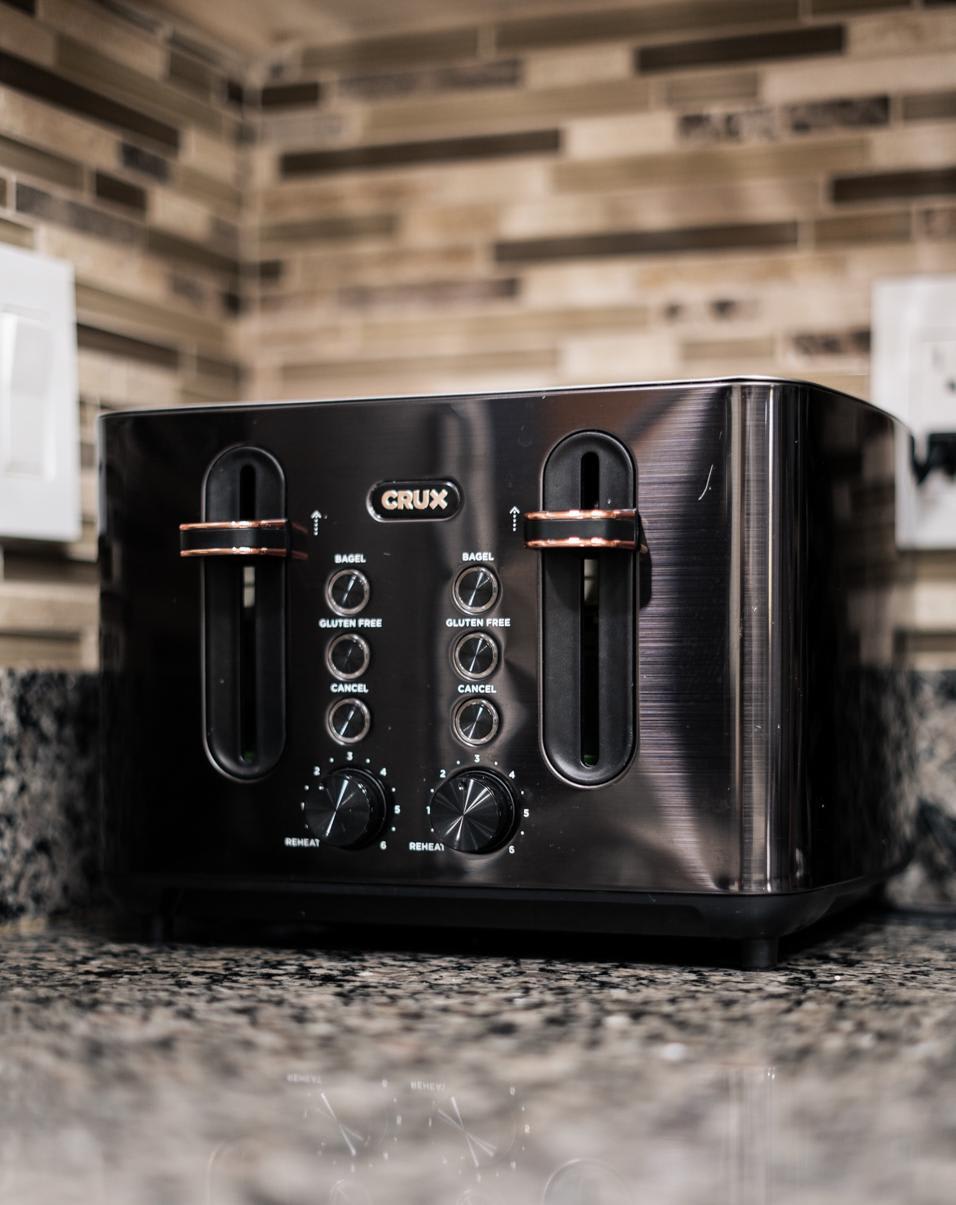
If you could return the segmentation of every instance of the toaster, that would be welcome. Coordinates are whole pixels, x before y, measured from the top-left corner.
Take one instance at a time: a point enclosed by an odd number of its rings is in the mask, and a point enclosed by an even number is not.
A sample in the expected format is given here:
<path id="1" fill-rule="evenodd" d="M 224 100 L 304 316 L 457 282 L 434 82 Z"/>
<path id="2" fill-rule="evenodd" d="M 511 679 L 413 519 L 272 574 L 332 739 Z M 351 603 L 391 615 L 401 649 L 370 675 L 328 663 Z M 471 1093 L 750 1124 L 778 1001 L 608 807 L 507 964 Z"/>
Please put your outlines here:
<path id="1" fill-rule="evenodd" d="M 106 882 L 125 907 L 164 926 L 183 914 L 297 923 L 438 926 L 726 939 L 737 943 L 744 966 L 774 965 L 781 938 L 870 893 L 907 859 L 915 818 L 911 691 L 897 654 L 894 419 L 867 403 L 805 382 L 746 377 L 457 396 L 207 406 L 104 415 L 99 426 L 101 606 L 102 828 Z"/>

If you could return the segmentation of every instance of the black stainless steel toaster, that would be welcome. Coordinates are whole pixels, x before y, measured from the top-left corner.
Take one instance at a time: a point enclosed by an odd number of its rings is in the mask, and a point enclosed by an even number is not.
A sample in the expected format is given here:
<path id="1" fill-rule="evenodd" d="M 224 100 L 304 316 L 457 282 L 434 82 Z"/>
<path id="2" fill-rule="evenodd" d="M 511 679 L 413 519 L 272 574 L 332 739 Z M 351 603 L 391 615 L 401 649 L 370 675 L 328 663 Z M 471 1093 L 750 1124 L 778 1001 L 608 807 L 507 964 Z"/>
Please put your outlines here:
<path id="1" fill-rule="evenodd" d="M 104 837 L 107 881 L 129 907 L 155 917 L 208 913 L 333 923 L 444 925 L 715 937 L 741 941 L 746 964 L 773 963 L 779 938 L 868 892 L 906 859 L 914 815 L 907 675 L 894 663 L 893 419 L 868 404 L 806 383 L 745 378 L 488 395 L 219 406 L 107 415 L 100 423 Z"/>

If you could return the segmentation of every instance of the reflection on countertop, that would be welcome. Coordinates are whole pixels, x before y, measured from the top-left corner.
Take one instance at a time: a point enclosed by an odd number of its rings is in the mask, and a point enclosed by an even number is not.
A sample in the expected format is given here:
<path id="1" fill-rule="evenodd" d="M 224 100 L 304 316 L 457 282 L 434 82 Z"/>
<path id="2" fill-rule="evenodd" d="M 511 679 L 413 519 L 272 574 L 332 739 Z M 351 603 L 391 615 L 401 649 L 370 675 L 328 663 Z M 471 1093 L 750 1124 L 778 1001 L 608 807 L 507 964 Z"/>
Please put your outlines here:
<path id="1" fill-rule="evenodd" d="M 0 930 L 0 1201 L 22 1204 L 253 1205 L 440 1205 L 770 1205 L 871 1202 L 948 1203 L 956 1196 L 956 917 L 886 914 L 837 930 L 798 951 L 777 971 L 759 974 L 662 962 L 621 963 L 604 947 L 542 957 L 522 952 L 325 948 L 289 940 L 280 946 L 181 944 L 154 948 L 118 939 L 102 922 Z M 661 958 L 657 946 L 634 953 Z"/>

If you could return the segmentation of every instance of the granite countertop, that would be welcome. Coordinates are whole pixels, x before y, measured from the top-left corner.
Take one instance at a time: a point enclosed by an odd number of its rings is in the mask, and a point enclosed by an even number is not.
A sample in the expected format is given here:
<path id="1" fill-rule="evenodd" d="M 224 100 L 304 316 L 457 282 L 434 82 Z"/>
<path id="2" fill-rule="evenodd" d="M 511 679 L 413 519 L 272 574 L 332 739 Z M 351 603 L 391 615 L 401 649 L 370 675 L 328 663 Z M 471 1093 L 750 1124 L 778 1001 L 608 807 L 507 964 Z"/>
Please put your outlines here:
<path id="1" fill-rule="evenodd" d="M 534 951 L 386 947 L 372 951 L 291 939 L 266 947 L 188 943 L 154 947 L 119 939 L 104 920 L 0 928 L 0 1200 L 15 1204 L 268 1205 L 375 1203 L 434 1205 L 817 1204 L 952 1202 L 956 1192 L 956 916 L 882 914 L 830 932 L 775 971 L 756 974 L 705 966 L 687 968 L 661 961 L 661 945 L 636 949 L 649 962 L 621 963 L 612 947 Z"/>

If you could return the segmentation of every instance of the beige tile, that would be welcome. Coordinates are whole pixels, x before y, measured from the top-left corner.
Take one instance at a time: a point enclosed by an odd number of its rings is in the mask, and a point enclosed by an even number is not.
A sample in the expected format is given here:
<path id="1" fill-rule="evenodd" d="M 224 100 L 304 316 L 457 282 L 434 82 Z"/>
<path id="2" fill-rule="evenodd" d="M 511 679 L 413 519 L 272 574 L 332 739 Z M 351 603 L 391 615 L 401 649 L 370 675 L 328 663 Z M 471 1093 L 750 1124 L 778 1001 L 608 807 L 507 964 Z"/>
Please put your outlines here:
<path id="1" fill-rule="evenodd" d="M 368 108 L 362 118 L 363 141 L 391 140 L 401 137 L 418 138 L 446 132 L 466 134 L 549 126 L 566 121 L 569 117 L 637 110 L 648 107 L 650 87 L 644 80 L 630 78 L 563 88 L 503 90 L 499 92 L 392 103 Z"/>
<path id="2" fill-rule="evenodd" d="M 584 45 L 560 50 L 532 52 L 524 57 L 525 85 L 533 89 L 548 89 L 580 86 L 587 83 L 603 83 L 607 81 L 629 78 L 633 74 L 631 46 L 625 43 L 620 45 L 604 44 L 597 46 Z"/>
<path id="3" fill-rule="evenodd" d="M 7 135 L 90 166 L 112 169 L 117 161 L 118 138 L 99 124 L 80 118 L 11 89 L 0 87 L 0 133 Z"/>
<path id="4" fill-rule="evenodd" d="M 19 175 L 34 176 L 50 182 L 77 189 L 82 187 L 85 181 L 85 173 L 81 164 L 24 142 L 0 135 L 0 166 L 10 169 Z"/>
<path id="5" fill-rule="evenodd" d="M 457 375 L 472 375 L 476 373 L 516 370 L 546 369 L 556 363 L 556 357 L 552 351 L 523 351 L 480 352 L 463 355 L 453 351 L 447 355 L 412 353 L 401 356 L 387 353 L 381 356 L 363 356 L 358 359 L 332 359 L 285 363 L 281 368 L 281 376 L 287 385 L 315 379 L 317 375 L 324 373 L 339 381 L 352 380 L 358 382 L 376 379 L 388 380 L 390 376 L 425 378 L 432 372 L 446 374 L 451 370 Z"/>
<path id="6" fill-rule="evenodd" d="M 402 242 L 407 245 L 445 245 L 456 242 L 464 235 L 471 240 L 493 240 L 501 235 L 503 206 L 492 202 L 479 202 L 453 205 L 410 208 L 402 215 L 401 230 Z M 545 208 L 550 210 L 550 205 L 545 202 Z"/>
<path id="7" fill-rule="evenodd" d="M 857 18 L 847 24 L 847 48 L 850 55 L 856 57 L 881 58 L 886 56 L 911 55 L 922 52 L 936 52 L 956 45 L 956 12 L 943 10 L 934 12 L 903 11 Z"/>
<path id="8" fill-rule="evenodd" d="M 31 248 L 34 243 L 34 232 L 32 228 L 0 217 L 0 242 L 24 248 Z"/>
<path id="9" fill-rule="evenodd" d="M 877 170 L 899 167 L 911 168 L 946 166 L 956 161 L 956 121 L 944 122 L 874 131 L 870 136 L 872 167 Z M 956 82 L 956 54 L 953 62 L 954 78 Z"/>
<path id="10" fill-rule="evenodd" d="M 886 57 L 867 59 L 845 59 L 823 62 L 804 61 L 769 65 L 763 69 L 763 100 L 767 103 L 782 103 L 794 100 L 843 96 L 866 95 L 886 87 L 886 82 L 891 80 L 894 91 L 953 87 L 953 56 L 948 53 L 927 53 L 903 57 Z"/>
<path id="11" fill-rule="evenodd" d="M 368 251 L 319 251 L 299 256 L 303 280 L 309 281 L 322 288 L 355 283 L 382 284 L 397 282 L 461 277 L 478 271 L 485 257 L 483 250 L 476 245 L 464 243 L 433 249 L 392 247 Z"/>
<path id="12" fill-rule="evenodd" d="M 564 196 L 505 207 L 501 211 L 498 225 L 501 238 L 524 238 L 636 229 L 670 228 L 680 226 L 781 220 L 812 215 L 822 208 L 822 187 L 818 180 L 789 178 L 746 180 L 700 188 L 689 182 L 684 187 L 654 188 L 631 192 L 610 192 L 604 195 Z"/>
<path id="13" fill-rule="evenodd" d="M 846 171 L 865 167 L 869 160 L 867 143 L 863 138 L 851 139 L 832 139 L 772 146 L 697 149 L 671 154 L 625 156 L 596 161 L 563 163 L 553 168 L 555 187 L 559 192 L 594 191 L 629 188 L 646 188 L 675 183 L 695 184 L 701 187 L 730 180 L 802 175 L 838 170 Z"/>
<path id="14" fill-rule="evenodd" d="M 242 203 L 242 195 L 239 189 L 233 185 L 189 166 L 176 165 L 174 185 L 182 192 L 221 211 L 221 215 L 232 219 L 239 214 Z"/>
<path id="15" fill-rule="evenodd" d="M 202 241 L 209 237 L 212 214 L 209 204 L 185 197 L 169 189 L 161 187 L 153 187 L 150 191 L 148 215 L 151 225 L 186 237 Z"/>
<path id="16" fill-rule="evenodd" d="M 190 128 L 184 131 L 178 161 L 182 166 L 195 169 L 204 175 L 212 177 L 231 186 L 237 186 L 241 183 L 240 154 L 238 149 L 232 142 L 200 129 Z"/>
<path id="17" fill-rule="evenodd" d="M 255 200 L 255 211 L 268 216 L 271 221 L 311 217 L 320 211 L 324 216 L 401 210 L 415 204 L 439 205 L 462 202 L 472 203 L 547 195 L 550 182 L 550 167 L 541 160 L 528 160 L 475 164 L 458 164 L 448 168 L 409 169 L 403 172 L 371 172 L 345 179 L 286 184 L 264 189 Z"/>
<path id="18" fill-rule="evenodd" d="M 748 372 L 747 364 L 754 362 L 764 363 L 775 358 L 777 347 L 776 339 L 771 334 L 760 337 L 738 338 L 683 339 L 679 345 L 678 354 L 682 362 L 691 365 L 702 363 L 710 364 L 727 362 L 738 366 L 737 371 Z"/>
<path id="19" fill-rule="evenodd" d="M 756 71 L 726 71 L 682 74 L 658 83 L 658 91 L 664 103 L 676 108 L 695 107 L 715 102 L 752 101 L 760 98 L 760 77 Z"/>
<path id="20" fill-rule="evenodd" d="M 149 76 L 160 78 L 165 71 L 167 52 L 163 44 L 157 38 L 135 28 L 127 21 L 111 15 L 104 7 L 79 0 L 39 0 L 37 17 L 58 33 L 68 35 L 84 43 L 98 46 L 107 56 Z"/>
<path id="21" fill-rule="evenodd" d="M 670 150 L 676 143 L 675 114 L 665 111 L 644 113 L 629 113 L 610 117 L 575 119 L 564 124 L 564 151 L 569 159 L 596 159 L 638 152 L 644 154 Z"/>
<path id="22" fill-rule="evenodd" d="M 611 260 L 589 263 L 561 263 L 534 265 L 522 271 L 522 299 L 530 307 L 547 307 L 558 301 L 562 304 L 577 307 L 636 304 L 652 299 L 641 295 L 641 291 L 636 284 L 633 263 Z"/>
<path id="23" fill-rule="evenodd" d="M 26 59 L 36 64 L 47 67 L 51 66 L 54 60 L 55 41 L 51 32 L 43 27 L 35 20 L 11 7 L 5 5 L 0 16 L 0 49 Z"/>
<path id="24" fill-rule="evenodd" d="M 591 336 L 566 339 L 562 345 L 560 365 L 563 380 L 578 383 L 602 383 L 674 379 L 680 375 L 680 362 L 676 340 L 672 333 L 660 331 L 634 336 L 626 334 Z"/>
<path id="25" fill-rule="evenodd" d="M 223 112 L 190 95 L 116 61 L 81 41 L 68 37 L 63 37 L 57 40 L 56 67 L 68 78 L 165 120 L 177 119 L 195 124 L 218 135 L 234 125 L 234 120 L 225 118 Z"/>
<path id="26" fill-rule="evenodd" d="M 229 350 L 232 345 L 232 330 L 223 322 L 216 322 L 166 306 L 131 297 L 125 293 L 80 283 L 76 292 L 77 311 L 79 318 L 121 333 L 164 342 L 185 340 L 215 350 Z"/>

